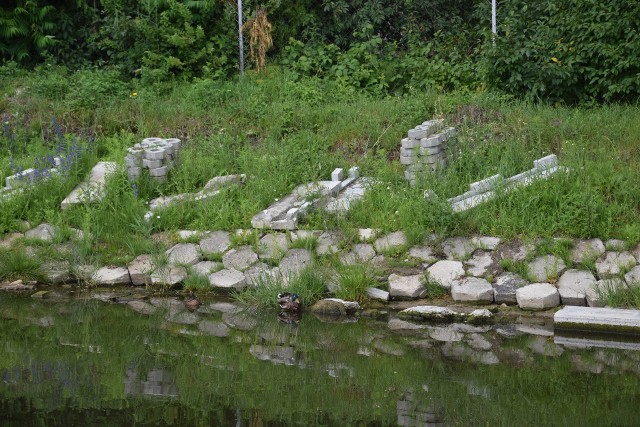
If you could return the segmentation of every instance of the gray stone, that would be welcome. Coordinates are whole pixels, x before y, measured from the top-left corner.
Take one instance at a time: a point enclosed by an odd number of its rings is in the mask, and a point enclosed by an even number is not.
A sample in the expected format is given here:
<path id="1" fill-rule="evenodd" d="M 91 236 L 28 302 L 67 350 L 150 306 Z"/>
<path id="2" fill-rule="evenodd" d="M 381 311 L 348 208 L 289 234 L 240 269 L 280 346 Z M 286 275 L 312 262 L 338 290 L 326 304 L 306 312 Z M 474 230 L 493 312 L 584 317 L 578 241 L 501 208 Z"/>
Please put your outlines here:
<path id="1" fill-rule="evenodd" d="M 258 286 L 280 278 L 280 269 L 277 267 L 273 268 L 266 264 L 262 263 L 257 263 L 252 266 L 244 271 L 245 281 L 247 285 Z"/>
<path id="2" fill-rule="evenodd" d="M 317 255 L 325 255 L 338 252 L 338 245 L 341 239 L 340 234 L 332 232 L 324 232 L 319 236 L 316 251 Z"/>
<path id="3" fill-rule="evenodd" d="M 619 333 L 621 330 L 627 333 L 640 333 L 640 310 L 608 308 L 598 308 L 576 307 L 569 306 L 563 308 L 554 314 L 554 325 L 556 329 L 565 330 L 594 331 L 609 331 Z"/>
<path id="4" fill-rule="evenodd" d="M 181 230 L 177 231 L 178 238 L 182 240 L 188 240 L 194 238 L 200 238 L 201 234 L 201 232 L 196 230 Z"/>
<path id="5" fill-rule="evenodd" d="M 187 277 L 187 272 L 186 268 L 182 267 L 172 266 L 167 266 L 156 269 L 151 275 L 151 280 L 152 284 L 156 285 L 173 286 L 178 284 L 184 281 Z"/>
<path id="6" fill-rule="evenodd" d="M 207 335 L 218 337 L 226 337 L 230 334 L 228 326 L 224 323 L 219 321 L 203 320 L 198 324 L 198 329 L 203 333 Z"/>
<path id="7" fill-rule="evenodd" d="M 207 237 L 200 241 L 200 248 L 203 254 L 207 255 L 214 254 L 221 254 L 227 251 L 231 245 L 230 236 L 228 232 L 224 231 L 216 231 L 212 233 L 208 233 Z"/>
<path id="8" fill-rule="evenodd" d="M 424 277 L 420 275 L 400 276 L 392 273 L 389 277 L 389 293 L 392 298 L 403 299 L 411 299 L 424 298 L 427 293 L 424 283 Z"/>
<path id="9" fill-rule="evenodd" d="M 150 255 L 140 255 L 128 264 L 128 269 L 132 284 L 138 286 L 148 285 L 151 284 L 151 279 L 150 274 L 153 270 L 154 266 Z"/>
<path id="10" fill-rule="evenodd" d="M 225 253 L 223 257 L 223 264 L 226 269 L 233 269 L 242 271 L 254 264 L 258 261 L 258 257 L 250 246 L 243 246 L 236 249 L 232 249 Z"/>
<path id="11" fill-rule="evenodd" d="M 624 251 L 625 247 L 625 242 L 621 240 L 617 239 L 610 239 L 605 242 L 605 248 L 610 251 L 617 251 L 619 252 Z"/>
<path id="12" fill-rule="evenodd" d="M 491 251 L 495 250 L 501 242 L 501 238 L 495 237 L 484 236 L 482 237 L 472 237 L 471 242 L 475 248 L 479 248 L 485 250 L 491 250 Z"/>
<path id="13" fill-rule="evenodd" d="M 433 263 L 437 261 L 437 259 L 434 254 L 432 248 L 428 246 L 417 246 L 410 248 L 408 253 L 411 257 L 419 259 L 427 263 Z"/>
<path id="14" fill-rule="evenodd" d="M 429 281 L 440 285 L 447 289 L 451 288 L 452 283 L 465 275 L 463 264 L 459 261 L 442 260 L 437 262 L 427 269 Z"/>
<path id="15" fill-rule="evenodd" d="M 449 260 L 458 260 L 465 259 L 471 256 L 471 255 L 475 249 L 474 245 L 470 239 L 462 237 L 455 237 L 444 240 L 442 247 L 443 251 Z"/>
<path id="16" fill-rule="evenodd" d="M 629 272 L 624 275 L 624 279 L 629 286 L 635 285 L 633 286 L 640 286 L 640 266 L 636 266 L 629 271 Z"/>
<path id="17" fill-rule="evenodd" d="M 46 279 L 47 283 L 55 285 L 69 282 L 73 280 L 73 276 L 70 270 L 70 265 L 68 261 L 49 261 L 42 265 L 41 269 Z"/>
<path id="18" fill-rule="evenodd" d="M 594 287 L 596 283 L 596 280 L 592 273 L 588 271 L 571 269 L 566 271 L 560 278 L 557 284 L 560 297 L 563 305 L 575 305 L 582 306 L 586 305 L 586 294 L 587 290 Z"/>
<path id="19" fill-rule="evenodd" d="M 294 274 L 298 274 L 312 263 L 312 252 L 306 249 L 297 248 L 299 249 L 291 249 L 280 262 L 279 267 L 281 275 L 286 278 Z"/>
<path id="20" fill-rule="evenodd" d="M 201 261 L 199 250 L 198 251 L 199 246 L 189 243 L 179 243 L 174 246 L 166 251 L 167 258 L 169 264 L 175 265 L 177 264 L 189 266 L 193 265 Z"/>
<path id="21" fill-rule="evenodd" d="M 286 253 L 289 247 L 287 236 L 283 233 L 276 233 L 274 234 L 268 234 L 261 238 L 259 242 L 259 259 L 279 259 Z"/>
<path id="22" fill-rule="evenodd" d="M 223 265 L 219 262 L 205 261 L 201 261 L 191 267 L 191 270 L 194 274 L 202 276 L 208 276 L 212 273 L 221 269 Z"/>
<path id="23" fill-rule="evenodd" d="M 346 315 L 355 313 L 356 311 L 360 310 L 360 305 L 356 302 L 346 301 L 341 299 L 335 298 L 325 298 L 315 303 L 313 306 L 309 307 L 309 310 L 315 313 L 320 313 L 342 315 Z"/>
<path id="24" fill-rule="evenodd" d="M 429 328 L 429 336 L 433 339 L 437 341 L 446 342 L 457 342 L 462 341 L 464 336 L 463 334 L 448 326 L 444 327 L 433 327 Z"/>
<path id="25" fill-rule="evenodd" d="M 408 242 L 406 236 L 402 231 L 397 231 L 399 232 L 394 232 L 382 237 L 377 239 L 374 244 L 374 247 L 377 252 L 381 252 L 392 251 L 398 250 L 406 246 Z"/>
<path id="26" fill-rule="evenodd" d="M 131 284 L 131 280 L 128 269 L 124 267 L 102 267 L 95 272 L 92 279 L 97 285 L 102 286 L 127 285 Z"/>
<path id="27" fill-rule="evenodd" d="M 493 303 L 494 290 L 490 283 L 484 279 L 472 277 L 467 277 L 453 282 L 451 288 L 451 296 L 456 301 L 466 301 L 488 303 Z"/>
<path id="28" fill-rule="evenodd" d="M 606 252 L 604 256 L 599 259 L 596 263 L 596 270 L 599 277 L 604 278 L 617 275 L 621 273 L 621 271 L 629 269 L 636 265 L 636 259 L 630 252 Z"/>
<path id="29" fill-rule="evenodd" d="M 587 260 L 594 260 L 598 258 L 605 253 L 605 246 L 600 239 L 593 239 L 589 240 L 581 240 L 576 242 L 576 245 L 572 252 L 572 261 L 577 264 L 581 263 Z"/>
<path id="30" fill-rule="evenodd" d="M 55 227 L 47 223 L 43 223 L 38 226 L 37 227 L 26 232 L 25 235 L 26 238 L 39 240 L 46 241 L 52 241 L 57 231 Z"/>
<path id="31" fill-rule="evenodd" d="M 542 310 L 555 307 L 560 304 L 560 299 L 558 291 L 554 286 L 548 283 L 534 283 L 517 289 L 516 296 L 519 307 L 526 310 Z"/>
<path id="32" fill-rule="evenodd" d="M 607 294 L 615 291 L 618 289 L 627 287 L 623 279 L 616 277 L 598 280 L 594 286 L 586 290 L 586 298 L 587 306 L 592 307 L 600 307 L 604 306 L 604 302 L 603 297 Z"/>
<path id="33" fill-rule="evenodd" d="M 224 269 L 212 274 L 209 277 L 209 281 L 212 287 L 219 288 L 228 290 L 232 289 L 235 290 L 241 290 L 246 286 L 245 275 L 240 271 L 232 269 Z"/>
<path id="34" fill-rule="evenodd" d="M 371 260 L 376 256 L 376 252 L 371 244 L 355 244 L 353 247 L 353 252 L 355 256 L 357 261 L 363 262 L 367 262 Z"/>
<path id="35" fill-rule="evenodd" d="M 499 259 L 505 259 L 510 260 L 515 262 L 519 261 L 523 261 L 533 252 L 535 248 L 532 244 L 523 244 L 519 242 L 514 242 L 509 245 L 505 245 L 497 249 Z"/>
<path id="36" fill-rule="evenodd" d="M 501 270 L 499 263 L 493 260 L 494 252 L 487 252 L 481 251 L 475 253 L 472 258 L 466 261 L 467 269 L 467 273 L 476 277 L 483 277 L 489 275 L 494 275 Z"/>
<path id="37" fill-rule="evenodd" d="M 545 255 L 537 258 L 528 264 L 528 270 L 532 280 L 539 282 L 546 282 L 550 279 L 557 278 L 558 276 L 566 267 L 563 260 L 552 255 Z"/>
<path id="38" fill-rule="evenodd" d="M 237 175 L 232 175 L 218 176 L 211 179 L 207 182 L 203 188 L 202 193 L 218 191 L 218 190 L 238 184 L 242 184 L 246 179 L 246 174 L 239 174 Z"/>
<path id="39" fill-rule="evenodd" d="M 451 321 L 460 315 L 459 314 L 446 307 L 432 306 L 416 306 L 403 310 L 397 314 L 402 317 L 415 318 L 430 321 Z"/>
<path id="40" fill-rule="evenodd" d="M 364 242 L 369 242 L 376 238 L 378 231 L 373 229 L 367 228 L 369 229 L 359 229 L 358 234 L 360 240 Z"/>
<path id="41" fill-rule="evenodd" d="M 378 301 L 387 302 L 389 299 L 389 292 L 376 288 L 369 288 L 366 290 L 366 294 L 369 299 L 378 300 Z"/>
<path id="42" fill-rule="evenodd" d="M 513 305 L 517 304 L 516 295 L 516 290 L 528 284 L 528 282 L 515 273 L 505 272 L 498 277 L 493 285 L 494 291 L 494 300 L 496 304 L 500 304 L 504 303 L 509 305 Z"/>

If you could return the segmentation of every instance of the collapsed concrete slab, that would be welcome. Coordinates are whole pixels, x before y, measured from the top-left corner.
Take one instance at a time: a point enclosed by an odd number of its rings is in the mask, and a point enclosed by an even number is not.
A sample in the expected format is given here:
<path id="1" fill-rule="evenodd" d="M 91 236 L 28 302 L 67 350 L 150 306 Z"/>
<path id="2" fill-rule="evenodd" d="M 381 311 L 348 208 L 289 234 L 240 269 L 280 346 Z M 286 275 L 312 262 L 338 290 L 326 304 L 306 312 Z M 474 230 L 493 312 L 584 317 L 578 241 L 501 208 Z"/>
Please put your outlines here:
<path id="1" fill-rule="evenodd" d="M 115 173 L 117 166 L 117 162 L 98 162 L 92 169 L 88 177 L 69 194 L 61 203 L 61 209 L 66 209 L 74 205 L 86 202 L 95 202 L 101 200 L 104 195 L 104 189 L 107 178 Z"/>
<path id="2" fill-rule="evenodd" d="M 246 174 L 218 176 L 209 180 L 202 190 L 195 193 L 186 193 L 161 197 L 151 200 L 149 204 L 149 210 L 145 215 L 145 220 L 150 220 L 156 210 L 174 205 L 180 203 L 192 201 L 193 202 L 210 198 L 219 194 L 222 189 L 234 185 L 244 184 L 246 178 Z"/>
<path id="3" fill-rule="evenodd" d="M 373 183 L 373 180 L 359 176 L 359 168 L 353 167 L 348 170 L 348 177 L 344 179 L 344 172 L 341 168 L 335 169 L 331 175 L 331 181 L 320 181 L 301 185 L 295 188 L 292 193 L 278 200 L 266 209 L 254 216 L 251 221 L 253 227 L 258 229 L 295 230 L 300 218 L 307 214 L 311 209 L 323 208 L 329 212 L 338 213 L 348 211 L 353 203 L 362 198 Z"/>

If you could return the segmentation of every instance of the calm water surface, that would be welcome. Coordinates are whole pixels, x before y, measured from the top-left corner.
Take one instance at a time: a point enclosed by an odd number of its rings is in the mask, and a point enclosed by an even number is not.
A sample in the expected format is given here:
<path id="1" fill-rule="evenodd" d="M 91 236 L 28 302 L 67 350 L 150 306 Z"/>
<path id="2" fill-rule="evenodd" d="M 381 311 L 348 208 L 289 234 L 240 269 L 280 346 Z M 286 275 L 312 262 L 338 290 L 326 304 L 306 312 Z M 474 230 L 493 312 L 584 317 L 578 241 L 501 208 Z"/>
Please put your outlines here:
<path id="1" fill-rule="evenodd" d="M 476 326 L 461 324 L 435 326 L 407 323 L 389 314 L 376 319 L 360 318 L 340 323 L 306 314 L 298 322 L 279 318 L 276 312 L 250 312 L 228 302 L 208 301 L 196 312 L 186 311 L 182 300 L 157 298 L 149 302 L 118 303 L 53 295 L 41 300 L 19 295 L 0 295 L 0 426 L 344 426 L 543 425 L 640 425 L 640 344 L 633 339 L 556 337 L 550 324 L 519 323 Z"/>

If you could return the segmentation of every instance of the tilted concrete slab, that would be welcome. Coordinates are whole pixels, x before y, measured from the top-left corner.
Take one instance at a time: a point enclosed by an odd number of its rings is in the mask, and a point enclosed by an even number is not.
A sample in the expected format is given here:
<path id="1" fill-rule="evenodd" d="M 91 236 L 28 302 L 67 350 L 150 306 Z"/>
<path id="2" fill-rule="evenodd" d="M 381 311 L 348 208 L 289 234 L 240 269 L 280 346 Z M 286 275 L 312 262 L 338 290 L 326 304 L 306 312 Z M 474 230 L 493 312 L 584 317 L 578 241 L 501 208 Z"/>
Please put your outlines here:
<path id="1" fill-rule="evenodd" d="M 572 306 L 566 306 L 554 314 L 554 328 L 560 330 L 568 330 L 590 332 L 606 332 L 622 334 L 640 334 L 640 310 L 605 308 L 584 307 Z"/>
<path id="2" fill-rule="evenodd" d="M 61 209 L 66 209 L 73 205 L 79 204 L 85 202 L 92 202 L 99 201 L 104 195 L 104 188 L 107 177 L 114 174 L 117 168 L 117 162 L 98 162 L 92 169 L 89 176 L 68 195 L 61 203 Z"/>

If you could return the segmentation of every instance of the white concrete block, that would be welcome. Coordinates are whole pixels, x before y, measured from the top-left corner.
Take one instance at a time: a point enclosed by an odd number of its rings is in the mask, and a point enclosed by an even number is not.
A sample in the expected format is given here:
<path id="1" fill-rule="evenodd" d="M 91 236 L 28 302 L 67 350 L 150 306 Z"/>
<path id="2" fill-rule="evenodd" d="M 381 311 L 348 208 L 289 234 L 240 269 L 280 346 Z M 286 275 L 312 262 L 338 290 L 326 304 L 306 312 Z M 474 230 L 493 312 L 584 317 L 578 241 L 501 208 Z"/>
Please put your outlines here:
<path id="1" fill-rule="evenodd" d="M 331 175 L 331 180 L 334 181 L 342 181 L 344 178 L 344 172 L 343 168 L 335 168 Z"/>

